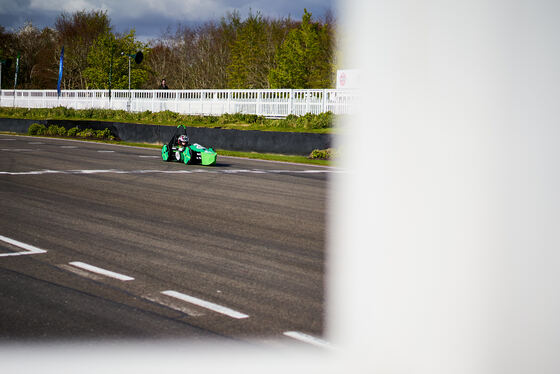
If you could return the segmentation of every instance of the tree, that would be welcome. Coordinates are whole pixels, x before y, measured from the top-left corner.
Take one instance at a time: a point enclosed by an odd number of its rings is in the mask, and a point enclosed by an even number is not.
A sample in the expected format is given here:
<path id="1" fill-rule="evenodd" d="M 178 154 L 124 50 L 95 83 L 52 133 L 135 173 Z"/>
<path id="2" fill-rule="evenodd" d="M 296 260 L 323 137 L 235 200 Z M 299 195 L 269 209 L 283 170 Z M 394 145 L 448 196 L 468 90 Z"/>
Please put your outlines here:
<path id="1" fill-rule="evenodd" d="M 17 87 L 27 89 L 52 87 L 53 78 L 56 86 L 56 76 L 50 77 L 49 73 L 57 68 L 53 58 L 56 48 L 56 43 L 55 32 L 51 29 L 46 27 L 42 30 L 37 29 L 30 21 L 15 32 L 14 48 L 12 49 L 14 64 L 16 61 L 16 54 L 20 55 L 18 79 Z"/>
<path id="2" fill-rule="evenodd" d="M 0 60 L 10 59 L 14 59 L 15 52 L 14 48 L 16 43 L 15 40 L 15 36 L 12 32 L 7 32 L 3 26 L 0 26 Z M 14 65 L 12 62 L 12 66 L 8 68 L 4 65 L 2 68 L 2 88 L 13 88 Z"/>
<path id="3" fill-rule="evenodd" d="M 55 25 L 55 29 L 58 33 L 58 55 L 63 45 L 65 47 L 64 68 L 62 87 L 66 89 L 85 89 L 88 85 L 84 76 L 84 72 L 87 66 L 87 58 L 94 44 L 101 35 L 110 33 L 112 29 L 109 18 L 106 11 L 86 11 L 82 10 L 71 14 L 67 13 L 63 13 L 56 18 Z M 58 63 L 58 57 L 56 57 L 56 63 Z"/>
<path id="4" fill-rule="evenodd" d="M 270 64 L 267 33 L 267 23 L 259 12 L 254 16 L 251 12 L 248 17 L 243 23 L 237 33 L 237 37 L 231 47 L 231 62 L 227 69 L 228 75 L 228 84 L 229 88 L 247 88 L 251 89 L 268 88 L 268 82 L 267 76 Z"/>
<path id="5" fill-rule="evenodd" d="M 125 35 L 115 35 L 109 32 L 101 35 L 93 45 L 87 58 L 87 62 L 88 66 L 83 73 L 84 77 L 88 83 L 88 89 L 109 89 L 109 76 L 111 65 L 111 55 L 112 57 L 112 88 L 117 89 L 128 89 L 128 54 L 135 54 L 140 49 L 146 57 L 149 57 L 150 50 L 145 43 L 135 40 L 135 31 L 134 29 Z M 141 88 L 148 78 L 148 71 L 145 64 L 137 64 L 131 60 L 131 88 L 136 89 Z"/>
<path id="6" fill-rule="evenodd" d="M 220 22 L 208 22 L 198 26 L 186 26 L 178 25 L 174 35 L 169 29 L 156 40 L 151 41 L 152 52 L 148 63 L 152 74 L 148 87 L 157 87 L 161 78 L 166 77 L 171 88 L 188 89 L 215 88 L 220 89 L 227 88 L 227 71 L 231 58 L 231 46 L 236 38 L 241 22 L 238 12 L 233 12 L 222 18 Z"/>
<path id="7" fill-rule="evenodd" d="M 323 24 L 311 22 L 312 15 L 305 9 L 300 26 L 296 29 L 291 30 L 286 39 L 278 50 L 275 57 L 276 67 L 271 70 L 268 76 L 271 88 L 299 88 L 303 89 L 316 88 L 327 88 L 332 87 L 334 79 L 333 48 L 333 32 L 327 23 Z"/>

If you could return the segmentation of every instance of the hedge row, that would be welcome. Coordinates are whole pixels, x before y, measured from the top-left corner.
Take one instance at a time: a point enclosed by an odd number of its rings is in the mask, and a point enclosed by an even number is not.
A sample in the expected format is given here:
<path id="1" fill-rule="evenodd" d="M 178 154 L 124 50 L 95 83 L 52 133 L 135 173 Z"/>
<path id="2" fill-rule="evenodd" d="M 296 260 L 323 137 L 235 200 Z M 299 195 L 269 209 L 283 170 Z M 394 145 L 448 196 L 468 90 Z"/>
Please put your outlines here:
<path id="1" fill-rule="evenodd" d="M 108 120 L 118 122 L 130 122 L 171 125 L 185 124 L 192 125 L 213 126 L 242 124 L 265 129 L 298 129 L 302 130 L 319 129 L 328 129 L 334 127 L 336 116 L 330 112 L 318 114 L 308 114 L 301 116 L 290 115 L 283 119 L 270 119 L 260 116 L 249 114 L 225 114 L 218 116 L 185 115 L 170 111 L 154 112 L 149 111 L 141 112 L 129 112 L 121 110 L 99 109 L 89 109 L 79 110 L 65 107 L 45 108 L 25 108 L 4 107 L 0 109 L 0 116 L 15 118 L 44 119 L 71 119 L 94 120 Z"/>
<path id="2" fill-rule="evenodd" d="M 337 154 L 336 150 L 332 148 L 331 148 L 321 150 L 317 149 L 313 150 L 309 156 L 310 159 L 333 160 L 337 155 Z"/>
<path id="3" fill-rule="evenodd" d="M 94 130 L 89 128 L 84 130 L 80 130 L 77 126 L 68 130 L 63 126 L 51 125 L 47 128 L 44 124 L 34 123 L 28 128 L 28 135 L 58 136 L 64 137 L 66 136 L 70 137 L 91 138 L 109 140 L 116 140 L 115 136 L 111 133 L 110 129 L 106 128 L 103 130 Z"/>

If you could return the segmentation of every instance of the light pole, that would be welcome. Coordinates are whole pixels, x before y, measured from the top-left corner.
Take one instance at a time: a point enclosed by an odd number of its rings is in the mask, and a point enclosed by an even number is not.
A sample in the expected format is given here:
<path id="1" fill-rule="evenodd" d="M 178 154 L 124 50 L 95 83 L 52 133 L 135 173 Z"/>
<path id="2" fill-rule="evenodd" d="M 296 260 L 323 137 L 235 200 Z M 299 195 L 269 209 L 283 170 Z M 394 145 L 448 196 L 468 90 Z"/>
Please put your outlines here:
<path id="1" fill-rule="evenodd" d="M 137 64 L 141 63 L 143 59 L 143 53 L 139 51 L 138 50 L 136 54 L 127 54 L 128 58 L 128 94 L 127 111 L 130 111 L 131 103 L 131 58 L 135 58 L 134 59 L 136 63 Z M 122 52 L 121 54 L 122 56 L 126 53 Z"/>

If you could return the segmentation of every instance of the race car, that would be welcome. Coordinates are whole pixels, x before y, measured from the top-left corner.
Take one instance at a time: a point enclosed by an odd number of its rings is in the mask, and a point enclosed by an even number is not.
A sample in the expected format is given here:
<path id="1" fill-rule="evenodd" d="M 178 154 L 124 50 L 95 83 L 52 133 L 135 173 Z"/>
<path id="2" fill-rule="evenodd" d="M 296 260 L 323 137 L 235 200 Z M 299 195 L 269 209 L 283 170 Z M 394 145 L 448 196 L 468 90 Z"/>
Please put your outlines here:
<path id="1" fill-rule="evenodd" d="M 201 164 L 207 166 L 216 164 L 217 154 L 212 148 L 204 147 L 197 143 L 191 144 L 189 143 L 189 139 L 186 133 L 186 129 L 184 125 L 178 125 L 175 133 L 168 143 L 163 145 L 161 151 L 162 159 L 167 162 L 172 161 L 184 162 L 186 164 Z"/>

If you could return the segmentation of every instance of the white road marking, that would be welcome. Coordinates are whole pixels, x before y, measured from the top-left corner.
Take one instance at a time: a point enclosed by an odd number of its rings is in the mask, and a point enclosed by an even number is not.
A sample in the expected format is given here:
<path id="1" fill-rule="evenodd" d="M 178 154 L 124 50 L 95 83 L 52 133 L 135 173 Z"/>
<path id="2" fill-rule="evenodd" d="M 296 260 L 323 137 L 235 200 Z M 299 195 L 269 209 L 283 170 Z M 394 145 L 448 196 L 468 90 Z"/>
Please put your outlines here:
<path id="1" fill-rule="evenodd" d="M 76 146 L 60 146 L 60 148 L 71 149 L 79 148 Z"/>
<path id="2" fill-rule="evenodd" d="M 26 250 L 22 252 L 16 252 L 6 253 L 0 254 L 0 257 L 16 256 L 23 255 L 35 254 L 46 253 L 47 251 L 25 243 L 6 237 L 0 235 L 0 240 L 7 243 L 20 248 Z"/>
<path id="3" fill-rule="evenodd" d="M 97 150 L 97 152 L 102 153 L 113 153 L 116 151 L 110 150 Z"/>
<path id="4" fill-rule="evenodd" d="M 198 311 L 191 307 L 191 309 L 184 304 L 179 301 L 175 301 L 177 302 L 166 300 L 158 294 L 159 295 L 144 295 L 143 298 L 145 299 L 164 306 L 188 315 L 194 317 L 199 317 L 205 314 Z"/>
<path id="5" fill-rule="evenodd" d="M 104 279 L 103 276 L 84 270 L 65 264 L 59 264 L 58 267 L 65 270 L 73 273 L 83 277 L 95 280 L 100 280 Z"/>
<path id="6" fill-rule="evenodd" d="M 303 342 L 324 348 L 332 348 L 332 346 L 327 342 L 319 338 L 310 335 L 295 331 L 286 331 L 288 332 L 284 332 L 284 335 Z"/>
<path id="7" fill-rule="evenodd" d="M 144 155 L 140 155 L 137 157 L 144 158 L 159 158 L 162 156 L 158 156 Z"/>
<path id="8" fill-rule="evenodd" d="M 0 139 L 0 141 L 14 141 L 17 139 L 7 139 L 4 138 Z"/>
<path id="9" fill-rule="evenodd" d="M 69 264 L 76 267 L 93 272 L 99 274 L 109 277 L 124 281 L 127 281 L 134 280 L 134 278 L 121 274 L 107 270 L 91 265 L 81 262 L 70 262 Z"/>
<path id="10" fill-rule="evenodd" d="M 2 149 L 2 151 L 21 152 L 25 152 L 34 151 L 33 149 L 20 149 L 10 148 L 8 149 Z"/>
<path id="11" fill-rule="evenodd" d="M 176 298 L 195 305 L 229 316 L 233 318 L 239 319 L 248 318 L 249 316 L 226 307 L 216 304 L 200 299 L 181 293 L 171 290 L 161 291 L 162 294 Z"/>
<path id="12" fill-rule="evenodd" d="M 221 169 L 209 168 L 207 169 L 198 169 L 166 170 L 119 170 L 115 169 L 71 170 L 42 170 L 32 171 L 14 172 L 0 171 L 0 175 L 30 175 L 53 174 L 106 174 L 110 173 L 117 174 L 150 174 L 154 173 L 165 174 L 184 174 L 199 173 L 222 174 L 308 174 L 312 173 L 314 174 L 321 173 L 325 174 L 330 173 L 345 173 L 341 170 L 323 169 L 325 170 L 277 170 L 255 169 L 251 170 L 241 169 Z"/>
<path id="13" fill-rule="evenodd" d="M 46 143 L 40 142 L 28 142 L 28 144 L 35 145 L 39 145 L 44 144 Z"/>

